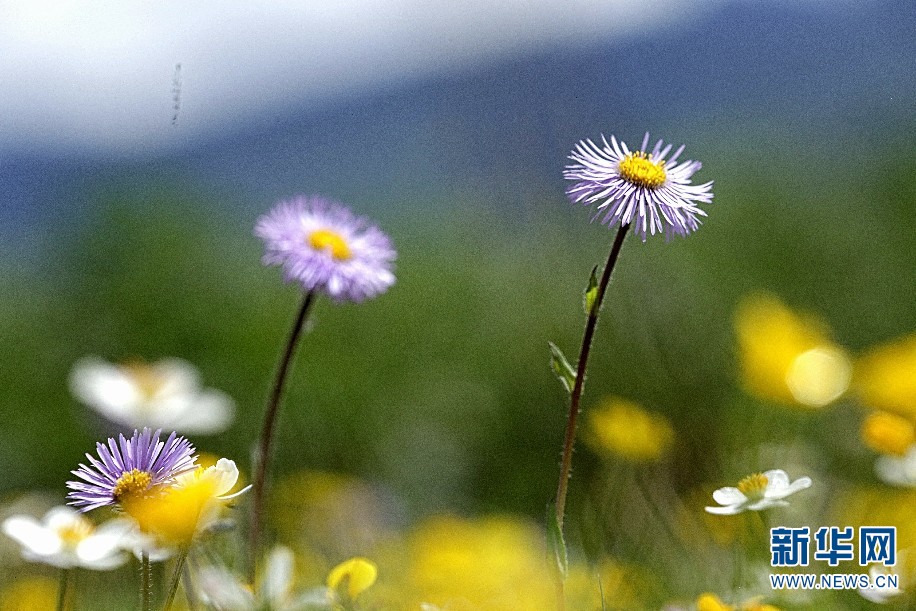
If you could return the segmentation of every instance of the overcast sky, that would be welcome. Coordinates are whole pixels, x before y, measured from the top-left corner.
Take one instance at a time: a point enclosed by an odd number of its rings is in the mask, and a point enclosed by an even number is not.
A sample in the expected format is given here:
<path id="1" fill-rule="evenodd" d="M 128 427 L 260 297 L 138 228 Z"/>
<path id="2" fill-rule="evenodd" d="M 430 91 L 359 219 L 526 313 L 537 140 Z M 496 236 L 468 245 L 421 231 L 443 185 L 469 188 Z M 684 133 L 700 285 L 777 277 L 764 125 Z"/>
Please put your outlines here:
<path id="1" fill-rule="evenodd" d="M 76 152 L 137 155 L 175 148 L 223 128 L 270 111 L 367 92 L 436 73 L 460 71 L 486 62 L 543 48 L 619 40 L 642 35 L 680 21 L 697 17 L 728 0 L 315 0 L 244 2 L 220 0 L 180 0 L 134 1 L 0 0 L 0 152 L 23 151 L 39 154 Z M 180 84 L 177 119 L 173 124 L 176 84 Z"/>

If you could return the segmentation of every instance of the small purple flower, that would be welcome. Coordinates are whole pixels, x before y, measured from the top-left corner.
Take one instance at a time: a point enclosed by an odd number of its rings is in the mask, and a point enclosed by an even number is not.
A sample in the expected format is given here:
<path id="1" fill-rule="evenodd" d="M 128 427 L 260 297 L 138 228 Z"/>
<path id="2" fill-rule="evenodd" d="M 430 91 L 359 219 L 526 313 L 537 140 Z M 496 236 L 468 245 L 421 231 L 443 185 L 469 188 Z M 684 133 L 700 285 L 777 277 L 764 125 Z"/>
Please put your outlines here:
<path id="1" fill-rule="evenodd" d="M 672 147 L 659 140 L 651 151 L 646 151 L 650 136 L 646 133 L 641 148 L 631 152 L 626 144 L 612 136 L 610 145 L 602 135 L 603 146 L 599 147 L 590 140 L 581 141 L 569 157 L 576 164 L 567 166 L 563 178 L 577 182 L 567 189 L 567 195 L 572 201 L 586 205 L 598 202 L 597 211 L 593 218 L 610 227 L 632 225 L 644 242 L 650 234 L 665 232 L 667 239 L 674 235 L 686 236 L 700 226 L 699 216 L 706 216 L 706 212 L 699 208 L 698 204 L 712 202 L 711 182 L 693 186 L 690 181 L 693 174 L 701 168 L 701 162 L 688 160 L 676 163 L 685 146 L 679 147 L 671 158 L 666 159 Z"/>
<path id="2" fill-rule="evenodd" d="M 298 281 L 309 291 L 323 292 L 336 302 L 352 301 L 359 302 L 385 292 L 396 281 L 392 269 L 396 254 L 389 237 L 365 218 L 355 216 L 344 206 L 317 196 L 309 198 L 299 196 L 293 200 L 280 203 L 270 212 L 259 219 L 254 233 L 265 241 L 264 265 L 282 265 L 286 281 Z"/>
<path id="3" fill-rule="evenodd" d="M 195 469 L 195 450 L 189 441 L 173 432 L 164 442 L 160 440 L 161 430 L 152 431 L 146 427 L 141 432 L 135 431 L 129 440 L 120 434 L 118 442 L 113 438 L 108 438 L 108 445 L 97 443 L 98 459 L 86 454 L 91 467 L 81 463 L 72 473 L 83 481 L 68 481 L 70 504 L 79 507 L 84 511 L 119 503 L 122 498 L 129 496 L 144 495 L 158 486 L 172 482 L 176 475 Z"/>

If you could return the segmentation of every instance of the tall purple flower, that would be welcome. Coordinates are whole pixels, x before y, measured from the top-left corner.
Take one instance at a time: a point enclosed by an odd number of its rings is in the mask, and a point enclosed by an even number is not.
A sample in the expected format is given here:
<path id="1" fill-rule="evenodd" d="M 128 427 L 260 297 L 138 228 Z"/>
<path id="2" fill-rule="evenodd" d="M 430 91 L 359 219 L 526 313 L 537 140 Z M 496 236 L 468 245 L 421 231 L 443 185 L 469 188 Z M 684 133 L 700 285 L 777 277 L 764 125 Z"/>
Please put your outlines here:
<path id="1" fill-rule="evenodd" d="M 396 281 L 392 269 L 396 254 L 389 237 L 365 218 L 355 216 L 344 206 L 317 196 L 309 198 L 299 196 L 291 201 L 281 202 L 270 212 L 259 219 L 254 233 L 265 241 L 264 265 L 282 265 L 286 281 L 299 281 L 306 290 L 325 293 L 336 302 L 352 301 L 359 302 L 385 292 Z"/>
<path id="2" fill-rule="evenodd" d="M 691 176 L 702 167 L 700 162 L 688 160 L 676 163 L 685 146 L 679 147 L 671 157 L 666 159 L 672 148 L 661 140 L 648 152 L 649 134 L 646 133 L 640 149 L 632 152 L 625 143 L 612 136 L 610 145 L 602 135 L 602 147 L 589 140 L 580 141 L 569 158 L 577 163 L 566 167 L 563 177 L 576 182 L 566 190 L 571 201 L 588 205 L 598 202 L 597 211 L 593 218 L 610 227 L 631 225 L 645 242 L 648 233 L 664 232 L 668 238 L 674 235 L 685 236 L 698 228 L 701 222 L 698 217 L 707 215 L 697 204 L 712 202 L 711 182 L 698 185 L 691 184 Z"/>
<path id="3" fill-rule="evenodd" d="M 164 442 L 160 440 L 161 430 L 152 431 L 145 427 L 141 432 L 135 430 L 130 440 L 121 435 L 117 441 L 113 438 L 108 438 L 108 444 L 97 443 L 98 459 L 86 453 L 90 466 L 81 463 L 72 473 L 83 481 L 68 481 L 70 503 L 86 512 L 99 507 L 118 504 L 124 497 L 148 494 L 161 485 L 171 483 L 176 475 L 195 469 L 195 450 L 189 441 L 173 432 Z"/>

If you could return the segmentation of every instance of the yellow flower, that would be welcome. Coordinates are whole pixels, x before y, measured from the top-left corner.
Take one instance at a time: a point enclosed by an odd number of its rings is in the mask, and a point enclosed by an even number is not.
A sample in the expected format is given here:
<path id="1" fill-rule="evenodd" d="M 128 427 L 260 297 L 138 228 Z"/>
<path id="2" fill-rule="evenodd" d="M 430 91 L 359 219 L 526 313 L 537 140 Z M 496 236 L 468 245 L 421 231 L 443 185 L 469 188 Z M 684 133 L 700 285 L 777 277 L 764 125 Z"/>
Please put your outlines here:
<path id="1" fill-rule="evenodd" d="M 828 330 L 816 319 L 795 313 L 775 297 L 768 295 L 754 295 L 743 300 L 736 311 L 735 324 L 741 363 L 743 382 L 749 392 L 759 397 L 785 404 L 813 408 L 824 407 L 846 393 L 851 377 L 851 364 L 846 352 L 830 340 Z"/>
<path id="2" fill-rule="evenodd" d="M 327 586 L 332 590 L 345 595 L 347 599 L 354 600 L 363 592 L 373 585 L 377 579 L 378 569 L 376 564 L 366 558 L 356 557 L 340 563 L 329 572 L 327 579 Z"/>
<path id="3" fill-rule="evenodd" d="M 872 449 L 883 454 L 898 456 L 904 456 L 909 448 L 916 442 L 916 429 L 911 421 L 895 414 L 879 411 L 871 414 L 864 419 L 861 429 L 861 435 L 865 444 Z"/>
<path id="4" fill-rule="evenodd" d="M 696 602 L 697 611 L 736 611 L 736 607 L 725 603 L 717 596 L 711 593 L 704 593 L 699 596 Z M 757 597 L 744 601 L 737 609 L 744 611 L 780 611 L 777 607 L 767 604 L 761 602 L 761 597 Z"/>
<path id="5" fill-rule="evenodd" d="M 697 611 L 734 611 L 735 607 L 725 604 L 719 597 L 714 594 L 706 592 L 700 595 L 696 602 Z"/>
<path id="6" fill-rule="evenodd" d="M 210 468 L 199 467 L 194 471 L 179 475 L 174 483 L 156 490 L 153 494 L 142 496 L 129 496 L 122 500 L 121 504 L 126 513 L 134 519 L 144 533 L 155 538 L 158 544 L 183 547 L 190 544 L 195 535 L 213 523 L 216 519 L 222 506 L 229 500 L 248 489 L 232 495 L 226 495 L 235 485 L 238 478 L 238 469 L 233 461 L 223 458 Z"/>
<path id="7" fill-rule="evenodd" d="M 916 421 L 916 334 L 891 343 L 880 346 L 872 350 L 859 360 L 856 365 L 855 388 L 862 401 L 871 408 L 894 412 Z"/>
<path id="8" fill-rule="evenodd" d="M 408 540 L 404 565 L 405 589 L 412 601 L 401 608 L 416 608 L 423 602 L 444 609 L 476 609 L 490 611 L 516 611 L 520 609 L 549 609 L 555 607 L 555 592 L 543 542 L 544 534 L 532 524 L 508 517 L 491 516 L 475 520 L 439 516 L 429 519 L 418 527 Z"/>
<path id="9" fill-rule="evenodd" d="M 663 416 L 645 411 L 636 403 L 617 397 L 610 397 L 603 402 L 601 406 L 589 412 L 586 442 L 597 451 L 613 454 L 635 462 L 658 462 L 673 443 L 674 432 L 670 422 Z"/>

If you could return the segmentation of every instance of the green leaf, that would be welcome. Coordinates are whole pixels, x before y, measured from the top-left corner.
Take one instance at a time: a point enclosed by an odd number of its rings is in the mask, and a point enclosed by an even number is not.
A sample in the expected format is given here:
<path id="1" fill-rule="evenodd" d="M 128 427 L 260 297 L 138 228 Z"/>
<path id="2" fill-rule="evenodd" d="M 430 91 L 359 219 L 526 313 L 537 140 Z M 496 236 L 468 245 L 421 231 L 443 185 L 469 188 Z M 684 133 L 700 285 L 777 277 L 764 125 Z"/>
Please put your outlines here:
<path id="1" fill-rule="evenodd" d="M 568 559 L 567 550 L 563 534 L 557 518 L 555 506 L 552 503 L 548 505 L 546 518 L 547 528 L 547 538 L 548 552 L 555 563 L 557 570 L 561 577 L 565 580 L 568 573 Z"/>
<path id="2" fill-rule="evenodd" d="M 588 285 L 584 293 L 584 308 L 586 315 L 592 315 L 598 293 L 598 287 L 597 272 L 598 266 L 595 266 L 591 273 Z"/>
<path id="3" fill-rule="evenodd" d="M 568 393 L 572 393 L 576 378 L 576 373 L 560 349 L 552 342 L 548 342 L 551 352 L 551 368 Z"/>

